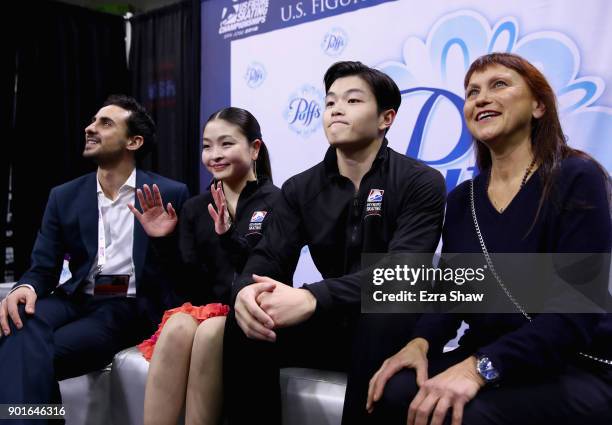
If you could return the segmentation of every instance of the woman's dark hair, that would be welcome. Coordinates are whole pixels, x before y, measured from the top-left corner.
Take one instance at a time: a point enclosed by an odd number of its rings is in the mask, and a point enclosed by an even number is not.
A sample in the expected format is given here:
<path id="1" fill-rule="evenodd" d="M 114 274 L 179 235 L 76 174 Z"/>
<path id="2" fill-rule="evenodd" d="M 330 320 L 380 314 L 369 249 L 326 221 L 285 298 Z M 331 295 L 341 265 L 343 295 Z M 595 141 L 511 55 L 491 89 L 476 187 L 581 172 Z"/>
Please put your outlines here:
<path id="1" fill-rule="evenodd" d="M 121 94 L 115 94 L 108 96 L 102 107 L 112 105 L 117 106 L 125 110 L 131 112 L 126 120 L 127 130 L 128 137 L 141 136 L 143 139 L 143 144 L 136 152 L 136 157 L 141 158 L 153 150 L 155 143 L 155 139 L 156 127 L 155 123 L 144 107 L 137 102 L 134 98 Z"/>
<path id="2" fill-rule="evenodd" d="M 513 70 L 522 76 L 526 82 L 533 96 L 544 105 L 545 109 L 543 116 L 537 119 L 532 118 L 531 139 L 532 151 L 536 161 L 539 165 L 539 170 L 543 183 L 543 189 L 536 215 L 536 220 L 544 201 L 549 197 L 555 177 L 563 159 L 574 156 L 590 160 L 596 163 L 605 178 L 609 196 L 609 174 L 603 167 L 589 155 L 579 150 L 569 147 L 562 129 L 559 118 L 555 93 L 543 74 L 538 69 L 525 59 L 515 54 L 507 53 L 492 53 L 480 57 L 473 62 L 467 72 L 464 81 L 464 89 L 468 86 L 471 76 L 476 72 L 481 72 L 490 66 L 500 65 Z M 477 166 L 481 171 L 490 168 L 492 163 L 490 151 L 482 141 L 474 140 Z"/>
<path id="3" fill-rule="evenodd" d="M 210 115 L 204 126 L 205 127 L 211 121 L 217 119 L 221 119 L 230 123 L 238 127 L 250 143 L 257 139 L 261 140 L 261 143 L 257 160 L 256 161 L 256 171 L 258 176 L 266 176 L 272 183 L 272 174 L 269 154 L 266 146 L 263 140 L 259 123 L 253 115 L 248 111 L 244 109 L 235 107 L 228 107 L 219 110 Z"/>
<path id="4" fill-rule="evenodd" d="M 360 62 L 354 61 L 344 61 L 334 63 L 326 72 L 324 76 L 325 91 L 328 92 L 334 81 L 340 78 L 351 76 L 358 76 L 366 82 L 372 91 L 376 99 L 378 109 L 378 113 L 391 109 L 397 112 L 401 103 L 401 93 L 396 83 L 386 74 L 376 69 L 367 66 Z"/>

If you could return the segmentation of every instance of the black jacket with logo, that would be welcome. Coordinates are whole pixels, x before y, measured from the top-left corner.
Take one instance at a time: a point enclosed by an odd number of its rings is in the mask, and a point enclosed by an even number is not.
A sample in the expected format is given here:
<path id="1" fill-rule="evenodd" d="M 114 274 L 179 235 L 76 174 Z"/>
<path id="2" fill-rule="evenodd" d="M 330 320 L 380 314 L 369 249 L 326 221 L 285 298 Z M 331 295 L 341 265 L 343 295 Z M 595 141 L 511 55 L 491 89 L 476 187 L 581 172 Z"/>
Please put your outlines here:
<path id="1" fill-rule="evenodd" d="M 402 155 L 389 148 L 385 139 L 371 168 L 363 177 L 357 193 L 351 180 L 339 174 L 335 147 L 330 147 L 321 163 L 289 179 L 284 183 L 271 220 L 264 236 L 249 258 L 241 275 L 234 284 L 234 297 L 240 289 L 251 283 L 253 273 L 288 283 L 287 276 L 291 276 L 302 247 L 308 244 L 314 263 L 324 279 L 318 282 L 304 284 L 304 288 L 310 290 L 317 300 L 317 311 L 325 311 L 337 306 L 359 306 L 361 294 L 361 253 L 391 253 L 404 252 L 433 253 L 438 245 L 442 227 L 446 191 L 444 179 L 439 172 L 417 160 Z"/>
<path id="2" fill-rule="evenodd" d="M 154 244 L 161 258 L 167 265 L 166 270 L 172 273 L 176 291 L 179 296 L 177 302 L 190 301 L 195 305 L 217 302 L 229 304 L 232 283 L 237 274 L 241 272 L 251 250 L 258 244 L 269 221 L 273 207 L 281 191 L 267 179 L 262 177 L 257 181 L 250 181 L 241 192 L 230 230 L 221 236 L 216 234 L 213 220 L 208 213 L 208 204 L 215 204 L 210 190 L 194 197 L 185 202 L 179 218 L 178 230 L 171 238 L 160 238 Z"/>

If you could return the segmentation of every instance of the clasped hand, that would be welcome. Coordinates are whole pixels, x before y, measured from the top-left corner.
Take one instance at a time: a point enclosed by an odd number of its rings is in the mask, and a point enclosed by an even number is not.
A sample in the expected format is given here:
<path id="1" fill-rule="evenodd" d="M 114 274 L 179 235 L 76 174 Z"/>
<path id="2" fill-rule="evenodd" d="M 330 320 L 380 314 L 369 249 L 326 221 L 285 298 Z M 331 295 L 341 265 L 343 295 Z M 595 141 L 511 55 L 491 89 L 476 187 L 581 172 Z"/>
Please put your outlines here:
<path id="1" fill-rule="evenodd" d="M 316 300 L 310 291 L 289 286 L 265 276 L 253 275 L 254 283 L 245 287 L 238 293 L 235 304 L 235 311 L 237 322 L 246 335 L 250 338 L 273 342 L 277 339 L 274 329 L 291 326 L 305 321 L 313 314 L 316 307 Z"/>

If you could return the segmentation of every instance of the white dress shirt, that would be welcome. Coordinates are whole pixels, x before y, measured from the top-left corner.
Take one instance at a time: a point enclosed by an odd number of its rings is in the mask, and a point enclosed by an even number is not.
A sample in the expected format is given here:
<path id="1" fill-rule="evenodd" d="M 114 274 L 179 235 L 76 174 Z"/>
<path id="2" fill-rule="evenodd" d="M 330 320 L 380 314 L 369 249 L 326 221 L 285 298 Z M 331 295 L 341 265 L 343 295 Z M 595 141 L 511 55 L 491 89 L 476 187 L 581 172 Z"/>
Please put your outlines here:
<path id="1" fill-rule="evenodd" d="M 126 181 L 119 189 L 117 198 L 113 201 L 104 194 L 98 179 L 96 179 L 99 211 L 104 227 L 106 263 L 99 268 L 97 250 L 93 265 L 88 275 L 87 281 L 82 291 L 93 296 L 95 275 L 99 273 L 104 274 L 117 274 L 130 275 L 127 297 L 136 297 L 135 267 L 133 261 L 134 223 L 135 218 L 129 209 L 127 204 L 135 204 L 136 178 L 135 168 Z"/>
<path id="2" fill-rule="evenodd" d="M 127 297 L 136 297 L 135 268 L 133 262 L 133 246 L 134 216 L 126 205 L 135 203 L 136 179 L 136 169 L 134 169 L 124 184 L 120 187 L 117 199 L 113 200 L 106 197 L 97 178 L 96 177 L 99 215 L 101 211 L 105 232 L 106 264 L 99 270 L 97 253 L 92 268 L 88 275 L 87 281 L 82 290 L 87 294 L 93 295 L 95 275 L 99 272 L 105 274 L 130 274 Z M 12 289 L 9 294 L 21 287 L 27 287 L 34 291 L 34 287 L 29 284 L 21 284 Z"/>

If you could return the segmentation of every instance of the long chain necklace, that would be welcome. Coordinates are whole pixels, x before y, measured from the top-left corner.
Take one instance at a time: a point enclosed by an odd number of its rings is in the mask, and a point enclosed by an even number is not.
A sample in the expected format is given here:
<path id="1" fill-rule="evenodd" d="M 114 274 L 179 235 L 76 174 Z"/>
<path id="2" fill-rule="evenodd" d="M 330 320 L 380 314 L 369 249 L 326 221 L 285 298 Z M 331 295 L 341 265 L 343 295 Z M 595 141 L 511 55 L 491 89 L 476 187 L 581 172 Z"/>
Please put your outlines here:
<path id="1" fill-rule="evenodd" d="M 526 169 L 525 173 L 521 181 L 520 187 L 519 188 L 519 192 L 524 186 L 528 178 L 529 177 L 536 162 L 536 158 L 534 157 L 532 161 Z M 493 198 L 491 198 L 492 201 L 495 207 L 499 212 L 499 213 L 503 213 L 503 212 L 507 206 L 506 204 L 506 207 L 499 207 Z M 487 183 L 487 192 L 490 183 L 491 175 L 492 170 L 490 168 Z"/>

